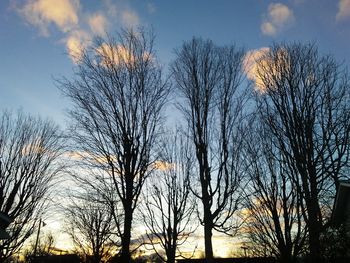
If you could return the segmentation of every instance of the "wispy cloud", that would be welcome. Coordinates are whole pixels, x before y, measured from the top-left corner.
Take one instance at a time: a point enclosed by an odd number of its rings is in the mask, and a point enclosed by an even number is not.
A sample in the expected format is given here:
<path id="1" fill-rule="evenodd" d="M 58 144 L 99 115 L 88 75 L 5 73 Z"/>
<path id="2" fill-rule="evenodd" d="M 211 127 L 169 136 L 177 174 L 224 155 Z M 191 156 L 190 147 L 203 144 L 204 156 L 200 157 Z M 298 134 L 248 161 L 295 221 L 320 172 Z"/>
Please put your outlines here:
<path id="1" fill-rule="evenodd" d="M 106 16 L 101 13 L 95 13 L 88 18 L 88 21 L 91 31 L 96 35 L 104 36 L 107 31 L 108 22 Z"/>
<path id="2" fill-rule="evenodd" d="M 283 30 L 285 29 L 292 24 L 295 20 L 293 12 L 289 7 L 283 4 L 279 3 L 272 3 L 274 4 L 270 4 L 268 8 L 268 12 L 265 16 L 261 25 L 261 29 L 262 33 L 266 35 L 273 36 L 279 33 Z"/>
<path id="3" fill-rule="evenodd" d="M 118 12 L 118 9 L 115 3 L 114 4 L 112 0 L 103 0 L 103 2 L 109 16 L 112 17 L 116 17 Z"/>
<path id="4" fill-rule="evenodd" d="M 93 13 L 90 13 L 82 9 L 80 0 L 28 0 L 20 4 L 16 5 L 16 9 L 19 15 L 23 17 L 28 24 L 37 28 L 42 36 L 49 37 L 52 30 L 56 29 L 63 34 L 61 40 L 65 45 L 68 53 L 74 63 L 77 63 L 82 53 L 82 48 L 85 48 L 93 37 L 97 35 L 103 36 L 108 30 L 110 25 L 129 27 L 134 27 L 140 25 L 140 19 L 136 11 L 127 6 L 117 5 L 117 2 L 110 0 L 104 0 L 101 9 Z"/>
<path id="5" fill-rule="evenodd" d="M 40 34 L 47 37 L 51 35 L 49 31 L 53 29 L 52 25 L 54 25 L 56 29 L 60 31 L 65 35 L 61 41 L 65 43 L 67 51 L 73 61 L 76 62 L 81 53 L 81 49 L 84 45 L 83 43 L 89 38 L 89 34 L 81 29 L 81 22 L 79 18 L 80 0 L 29 0 L 22 6 L 17 8 L 18 13 L 31 25 L 39 29 Z"/>
<path id="6" fill-rule="evenodd" d="M 122 45 L 113 45 L 106 43 L 102 43 L 100 46 L 95 49 L 96 54 L 98 55 L 100 64 L 107 67 L 112 67 L 116 65 L 131 65 L 135 63 L 136 61 L 140 61 L 142 59 L 145 61 L 151 61 L 153 60 L 152 56 L 148 52 L 144 52 L 141 56 L 136 55 L 136 57 L 126 46 Z"/>
<path id="7" fill-rule="evenodd" d="M 128 27 L 135 27 L 139 25 L 139 18 L 136 12 L 132 10 L 124 10 L 121 15 L 122 19 L 123 26 Z"/>
<path id="8" fill-rule="evenodd" d="M 154 3 L 149 2 L 148 4 L 147 2 L 147 9 L 148 13 L 152 14 L 156 12 L 156 5 L 155 7 Z"/>
<path id="9" fill-rule="evenodd" d="M 104 6 L 105 6 L 107 15 L 109 18 L 114 20 L 121 24 L 121 26 L 128 27 L 134 27 L 139 25 L 140 24 L 140 20 L 139 16 L 136 11 L 132 9 L 127 5 L 119 5 L 111 0 L 103 0 Z"/>
<path id="10" fill-rule="evenodd" d="M 78 18 L 79 0 L 59 0 L 61 1 L 53 0 L 28 0 L 24 6 L 18 9 L 19 13 L 25 18 L 27 22 L 37 27 L 42 35 L 47 36 L 49 35 L 49 27 L 52 23 L 63 32 L 67 32 L 75 28 L 78 24 Z"/>
<path id="11" fill-rule="evenodd" d="M 339 0 L 338 5 L 338 11 L 336 15 L 336 19 L 337 21 L 345 19 L 350 17 L 350 0 Z"/>
<path id="12" fill-rule="evenodd" d="M 84 48 L 86 48 L 91 39 L 91 37 L 86 31 L 82 30 L 77 30 L 70 32 L 70 33 L 64 40 L 68 54 L 74 63 L 78 63 L 80 60 L 82 56 Z"/>

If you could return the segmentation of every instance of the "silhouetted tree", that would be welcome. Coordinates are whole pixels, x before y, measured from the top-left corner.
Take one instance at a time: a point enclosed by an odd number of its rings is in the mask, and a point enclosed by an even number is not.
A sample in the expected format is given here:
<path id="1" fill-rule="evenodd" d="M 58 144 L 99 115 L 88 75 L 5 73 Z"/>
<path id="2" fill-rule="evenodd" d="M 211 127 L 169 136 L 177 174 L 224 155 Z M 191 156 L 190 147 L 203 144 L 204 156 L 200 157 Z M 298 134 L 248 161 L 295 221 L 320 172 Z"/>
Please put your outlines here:
<path id="1" fill-rule="evenodd" d="M 194 145 L 194 153 L 197 159 L 198 180 L 200 184 L 200 190 L 193 189 L 193 192 L 200 200 L 204 209 L 199 222 L 204 226 L 205 249 L 206 257 L 209 259 L 213 257 L 212 239 L 213 229 L 225 233 L 235 229 L 236 225 L 232 223 L 233 216 L 238 207 L 240 199 L 238 193 L 242 176 L 240 155 L 242 139 L 244 135 L 244 106 L 246 101 L 241 84 L 243 79 L 242 74 L 242 66 L 243 50 L 237 50 L 234 46 L 218 47 L 209 40 L 205 41 L 201 39 L 196 38 L 184 43 L 181 49 L 176 51 L 177 56 L 171 67 L 178 93 L 182 100 L 179 106 L 188 124 L 190 137 Z"/>
<path id="2" fill-rule="evenodd" d="M 151 172 L 154 160 L 152 149 L 157 136 L 162 113 L 169 89 L 167 83 L 163 81 L 161 69 L 157 62 L 153 46 L 154 35 L 141 30 L 136 32 L 131 30 L 122 32 L 115 38 L 97 39 L 93 46 L 83 51 L 79 58 L 74 79 L 70 81 L 66 79 L 59 82 L 64 94 L 72 100 L 73 108 L 69 113 L 74 124 L 72 131 L 72 136 L 77 146 L 76 150 L 80 152 L 84 163 L 95 169 L 95 175 L 100 175 L 112 183 L 113 188 L 121 202 L 123 210 L 120 232 L 121 242 L 121 262 L 130 262 L 130 244 L 133 214 L 138 202 L 142 187 L 146 179 Z"/>
<path id="3" fill-rule="evenodd" d="M 103 199 L 99 200 L 95 196 L 99 194 L 91 195 L 91 191 L 88 195 L 83 193 L 78 196 L 72 197 L 67 207 L 65 207 L 65 216 L 66 230 L 75 245 L 77 253 L 82 254 L 86 262 L 97 263 L 104 262 L 111 256 L 113 242 L 111 241 L 116 231 L 111 208 Z"/>
<path id="4" fill-rule="evenodd" d="M 63 138 L 61 133 L 57 126 L 50 121 L 27 115 L 19 111 L 15 116 L 11 113 L 6 111 L 0 115 L 0 210 L 8 215 L 13 221 L 6 230 L 11 238 L 4 240 L 0 240 L 0 262 L 3 262 L 22 247 L 23 244 L 30 236 L 34 232 L 39 220 L 40 215 L 45 211 L 49 191 L 55 177 L 62 170 L 63 165 L 59 163 L 59 158 L 63 152 Z"/>
<path id="5" fill-rule="evenodd" d="M 304 221 L 302 217 L 301 197 L 296 190 L 291 179 L 294 172 L 286 163 L 283 156 L 275 145 L 274 137 L 257 121 L 251 127 L 249 135 L 246 137 L 247 141 L 247 153 L 245 154 L 247 165 L 247 171 L 250 175 L 250 181 L 246 189 L 247 195 L 247 208 L 248 217 L 246 221 L 246 231 L 254 249 L 254 253 L 258 256 L 275 256 L 282 262 L 295 262 L 298 256 L 306 250 L 304 246 L 307 237 L 307 233 Z"/>
<path id="6" fill-rule="evenodd" d="M 178 132 L 174 135 L 165 137 L 161 144 L 160 155 L 160 159 L 156 166 L 158 171 L 156 176 L 152 177 L 152 182 L 148 185 L 143 207 L 141 205 L 143 222 L 146 227 L 146 235 L 154 250 L 161 259 L 165 262 L 175 263 L 175 258 L 181 255 L 179 246 L 185 243 L 190 235 L 196 228 L 191 219 L 196 206 L 196 203 L 190 192 L 190 176 L 193 171 L 193 158 L 189 148 L 188 142 Z M 165 251 L 165 257 L 162 252 Z"/>
<path id="7" fill-rule="evenodd" d="M 36 235 L 34 238 L 29 244 L 25 246 L 26 248 L 23 254 L 26 260 L 26 262 L 35 262 L 35 258 L 37 257 L 52 255 L 53 250 L 55 241 L 55 239 L 52 233 L 47 233 L 41 240 L 40 237 L 37 244 L 36 241 Z"/>
<path id="8" fill-rule="evenodd" d="M 308 236 L 310 253 L 313 260 L 317 259 L 321 256 L 320 245 L 320 233 L 324 230 L 327 220 L 325 211 L 331 205 L 335 192 L 335 188 L 340 177 L 344 175 L 344 167 L 349 163 L 350 105 L 349 93 L 350 93 L 349 79 L 345 69 L 334 61 L 333 57 L 320 55 L 315 45 L 289 44 L 274 45 L 258 62 L 257 74 L 260 84 L 260 92 L 257 92 L 257 106 L 260 117 L 267 128 L 288 169 L 293 172 L 291 178 L 295 189 L 300 196 L 304 219 L 308 229 Z"/>

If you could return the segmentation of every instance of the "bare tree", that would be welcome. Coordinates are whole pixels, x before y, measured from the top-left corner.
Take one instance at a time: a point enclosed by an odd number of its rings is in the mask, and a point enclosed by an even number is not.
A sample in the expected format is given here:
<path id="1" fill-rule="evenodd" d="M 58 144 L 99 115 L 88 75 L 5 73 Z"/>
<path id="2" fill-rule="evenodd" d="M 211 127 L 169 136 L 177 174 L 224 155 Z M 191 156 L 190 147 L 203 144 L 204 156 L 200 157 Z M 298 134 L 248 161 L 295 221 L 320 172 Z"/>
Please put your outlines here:
<path id="1" fill-rule="evenodd" d="M 194 232 L 197 227 L 191 221 L 193 213 L 196 207 L 196 203 L 190 192 L 190 176 L 193 171 L 193 160 L 192 155 L 189 151 L 189 146 L 187 141 L 177 132 L 175 135 L 166 137 L 161 144 L 160 160 L 157 164 L 158 173 L 152 180 L 147 189 L 144 204 L 141 208 L 143 221 L 146 227 L 146 234 L 155 252 L 165 262 L 174 263 L 176 257 L 181 256 L 180 246 L 186 242 L 190 234 Z M 165 250 L 165 257 L 161 252 Z"/>
<path id="2" fill-rule="evenodd" d="M 203 214 L 200 219 L 201 223 L 204 227 L 205 249 L 207 259 L 213 258 L 212 237 L 213 229 L 225 233 L 235 230 L 236 225 L 232 223 L 233 216 L 238 207 L 239 195 L 238 191 L 242 177 L 240 154 L 241 145 L 244 134 L 244 106 L 246 101 L 241 84 L 243 79 L 241 70 L 242 66 L 243 50 L 237 50 L 234 46 L 224 47 L 218 47 L 210 41 L 196 38 L 183 44 L 182 48 L 176 51 L 177 57 L 172 65 L 172 72 L 177 85 L 178 94 L 182 96 L 182 102 L 180 106 L 189 127 L 191 137 L 193 141 L 197 163 L 198 180 L 200 184 L 200 191 L 194 189 L 193 193 L 200 199 L 203 206 Z"/>
<path id="3" fill-rule="evenodd" d="M 161 114 L 169 91 L 168 84 L 163 81 L 161 69 L 157 62 L 153 46 L 153 34 L 142 31 L 135 32 L 131 30 L 121 32 L 117 38 L 97 39 L 91 47 L 83 51 L 78 64 L 74 80 L 65 80 L 58 82 L 63 91 L 73 102 L 73 108 L 69 113 L 75 125 L 72 130 L 72 136 L 77 146 L 76 150 L 80 152 L 84 163 L 95 169 L 95 175 L 99 174 L 104 178 L 108 177 L 122 204 L 122 224 L 120 236 L 122 245 L 121 258 L 122 262 L 130 262 L 130 244 L 133 216 L 145 180 L 151 172 L 154 159 L 152 149 L 157 136 L 161 118 Z"/>
<path id="4" fill-rule="evenodd" d="M 285 164 L 292 173 L 292 178 L 295 189 L 301 197 L 305 220 L 308 230 L 308 235 L 310 253 L 313 260 L 317 259 L 321 256 L 320 245 L 320 235 L 327 223 L 327 209 L 331 205 L 339 178 L 344 175 L 344 169 L 349 162 L 350 132 L 350 118 L 349 79 L 345 69 L 341 65 L 337 64 L 331 56 L 321 56 L 314 45 L 290 44 L 274 45 L 258 63 L 257 72 L 261 90 L 257 95 L 258 108 L 260 117 L 274 139 L 276 146 L 283 157 Z"/>
<path id="5" fill-rule="evenodd" d="M 96 199 L 96 195 L 93 196 L 82 194 L 71 198 L 69 206 L 65 208 L 66 222 L 66 231 L 70 236 L 75 246 L 78 253 L 83 255 L 85 262 L 97 263 L 104 262 L 111 256 L 113 242 L 111 240 L 116 232 L 112 214 L 109 205 Z"/>
<path id="6" fill-rule="evenodd" d="M 275 146 L 274 138 L 268 133 L 270 132 L 257 123 L 251 127 L 250 132 L 246 139 L 248 144 L 246 153 L 247 171 L 250 175 L 250 183 L 246 189 L 247 195 L 247 205 L 248 217 L 246 221 L 246 233 L 253 244 L 255 254 L 259 256 L 275 256 L 282 262 L 295 262 L 298 256 L 305 251 L 305 244 L 307 236 L 307 230 L 302 215 L 301 198 L 294 186 L 291 179 L 291 175 L 294 171 L 290 170 L 279 150 Z"/>
<path id="7" fill-rule="evenodd" d="M 63 138 L 57 126 L 50 121 L 44 120 L 26 115 L 20 112 L 15 116 L 11 113 L 4 111 L 0 117 L 0 210 L 9 216 L 13 221 L 7 229 L 7 231 L 10 235 L 10 239 L 0 240 L 0 262 L 3 262 L 13 254 L 19 250 L 23 244 L 34 231 L 37 225 L 40 214 L 44 212 L 48 194 L 54 178 L 64 168 L 59 162 L 59 158 L 63 152 Z"/>
<path id="8" fill-rule="evenodd" d="M 36 237 L 27 245 L 25 246 L 26 248 L 23 254 L 26 260 L 26 262 L 35 262 L 35 258 L 45 256 L 52 255 L 54 249 L 55 239 L 52 233 L 50 232 L 43 237 L 45 238 L 39 239 L 37 243 L 36 241 Z"/>

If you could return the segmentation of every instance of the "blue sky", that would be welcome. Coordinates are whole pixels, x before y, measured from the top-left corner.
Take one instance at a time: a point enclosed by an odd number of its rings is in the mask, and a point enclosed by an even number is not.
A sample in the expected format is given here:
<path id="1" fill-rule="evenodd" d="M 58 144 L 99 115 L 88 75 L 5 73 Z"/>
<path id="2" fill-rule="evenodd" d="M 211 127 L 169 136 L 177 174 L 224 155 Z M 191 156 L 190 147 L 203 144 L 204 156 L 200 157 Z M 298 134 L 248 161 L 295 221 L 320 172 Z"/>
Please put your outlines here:
<path id="1" fill-rule="evenodd" d="M 266 47 L 275 42 L 286 41 L 316 42 L 322 52 L 333 54 L 339 62 L 349 65 L 350 53 L 350 0 L 298 0 L 276 1 L 254 0 L 123 0 L 0 0 L 0 39 L 1 43 L 0 54 L 0 110 L 5 108 L 15 110 L 21 107 L 25 111 L 51 118 L 64 125 L 64 108 L 68 107 L 68 101 L 61 96 L 52 79 L 63 76 L 71 77 L 74 63 L 69 54 L 68 49 L 77 51 L 81 45 L 85 45 L 95 35 L 107 32 L 112 33 L 123 27 L 138 26 L 153 27 L 156 34 L 156 47 L 160 61 L 166 67 L 174 56 L 173 49 L 182 45 L 183 40 L 188 40 L 193 36 L 209 38 L 219 44 L 228 44 L 235 43 L 248 51 Z"/>

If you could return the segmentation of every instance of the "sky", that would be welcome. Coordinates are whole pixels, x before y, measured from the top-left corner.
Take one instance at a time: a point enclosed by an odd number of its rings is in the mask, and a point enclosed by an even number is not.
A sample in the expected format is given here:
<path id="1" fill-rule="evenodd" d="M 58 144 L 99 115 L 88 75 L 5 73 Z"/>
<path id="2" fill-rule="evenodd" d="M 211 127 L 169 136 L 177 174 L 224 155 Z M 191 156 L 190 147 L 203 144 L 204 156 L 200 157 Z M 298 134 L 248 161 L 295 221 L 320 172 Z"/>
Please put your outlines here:
<path id="1" fill-rule="evenodd" d="M 248 51 L 261 49 L 274 43 L 296 41 L 316 43 L 322 53 L 334 55 L 339 62 L 348 64 L 350 56 L 350 0 L 297 0 L 277 1 L 255 0 L 157 0 L 0 0 L 0 7 L 0 110 L 6 109 L 15 110 L 21 108 L 25 111 L 53 119 L 64 126 L 66 121 L 65 110 L 70 104 L 60 93 L 55 84 L 54 79 L 72 76 L 75 64 L 70 55 L 97 35 L 112 34 L 122 27 L 132 27 L 141 26 L 153 29 L 156 34 L 156 48 L 159 60 L 166 69 L 174 57 L 174 49 L 180 47 L 183 42 L 195 36 L 211 39 L 218 44 L 234 44 L 244 47 Z"/>
<path id="2" fill-rule="evenodd" d="M 350 0 L 294 0 L 278 1 L 256 0 L 111 0 L 0 0 L 0 110 L 8 109 L 14 111 L 20 108 L 24 111 L 53 119 L 62 126 L 66 125 L 65 109 L 70 106 L 68 100 L 61 95 L 53 80 L 63 77 L 71 78 L 76 65 L 72 55 L 87 44 L 95 36 L 115 33 L 122 27 L 138 27 L 153 28 L 156 35 L 155 45 L 158 57 L 165 69 L 174 58 L 174 49 L 180 47 L 184 41 L 189 40 L 194 36 L 211 39 L 219 45 L 232 44 L 243 47 L 248 52 L 256 52 L 276 43 L 298 41 L 305 43 L 311 42 L 316 44 L 322 53 L 334 55 L 337 61 L 349 66 L 350 54 Z"/>

